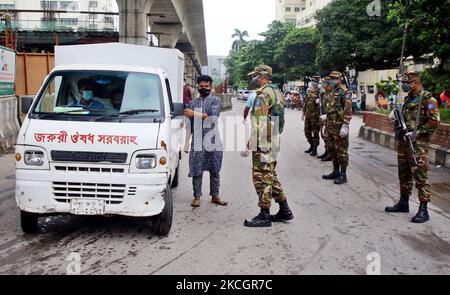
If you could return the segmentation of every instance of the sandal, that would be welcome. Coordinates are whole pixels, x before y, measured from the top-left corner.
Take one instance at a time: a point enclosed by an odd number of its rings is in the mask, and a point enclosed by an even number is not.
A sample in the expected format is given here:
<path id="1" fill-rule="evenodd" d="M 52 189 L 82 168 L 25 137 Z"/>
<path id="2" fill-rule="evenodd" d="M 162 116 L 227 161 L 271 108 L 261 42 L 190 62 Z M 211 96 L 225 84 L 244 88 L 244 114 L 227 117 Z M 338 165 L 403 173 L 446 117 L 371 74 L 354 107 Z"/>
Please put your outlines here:
<path id="1" fill-rule="evenodd" d="M 213 197 L 211 201 L 212 203 L 223 206 L 227 206 L 228 202 L 226 202 L 219 197 Z"/>
<path id="2" fill-rule="evenodd" d="M 195 208 L 198 207 L 200 207 L 200 198 L 194 198 L 192 202 L 191 201 L 191 206 Z"/>

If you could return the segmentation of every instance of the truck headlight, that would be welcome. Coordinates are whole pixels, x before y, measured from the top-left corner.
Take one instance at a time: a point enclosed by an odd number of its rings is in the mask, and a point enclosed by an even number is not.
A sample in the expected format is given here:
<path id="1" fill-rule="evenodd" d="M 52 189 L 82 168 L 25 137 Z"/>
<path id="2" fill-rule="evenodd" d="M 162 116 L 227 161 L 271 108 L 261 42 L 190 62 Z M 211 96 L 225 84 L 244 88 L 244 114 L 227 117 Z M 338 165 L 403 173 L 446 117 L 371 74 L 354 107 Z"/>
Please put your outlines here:
<path id="1" fill-rule="evenodd" d="M 136 158 L 136 168 L 141 169 L 152 169 L 156 167 L 157 161 L 156 155 L 149 155 L 143 154 L 145 155 L 138 155 Z"/>
<path id="2" fill-rule="evenodd" d="M 41 151 L 27 151 L 25 152 L 24 161 L 26 165 L 35 166 L 43 166 L 44 164 L 44 153 Z"/>

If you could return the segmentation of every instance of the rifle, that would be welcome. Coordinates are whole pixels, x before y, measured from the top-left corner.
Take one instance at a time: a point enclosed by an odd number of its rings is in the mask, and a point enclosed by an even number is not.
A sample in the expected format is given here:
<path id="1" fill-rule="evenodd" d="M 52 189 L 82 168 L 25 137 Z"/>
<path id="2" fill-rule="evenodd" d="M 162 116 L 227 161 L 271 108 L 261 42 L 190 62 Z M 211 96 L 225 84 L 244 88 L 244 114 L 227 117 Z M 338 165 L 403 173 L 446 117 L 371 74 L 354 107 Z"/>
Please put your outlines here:
<path id="1" fill-rule="evenodd" d="M 397 106 L 394 110 L 394 115 L 396 124 L 395 129 L 396 130 L 395 137 L 396 140 L 402 140 L 407 144 L 408 148 L 408 152 L 412 155 L 412 159 L 409 163 L 414 167 L 418 166 L 418 163 L 415 149 L 412 142 L 411 137 L 408 133 L 408 129 L 401 111 L 400 111 L 398 107 Z"/>

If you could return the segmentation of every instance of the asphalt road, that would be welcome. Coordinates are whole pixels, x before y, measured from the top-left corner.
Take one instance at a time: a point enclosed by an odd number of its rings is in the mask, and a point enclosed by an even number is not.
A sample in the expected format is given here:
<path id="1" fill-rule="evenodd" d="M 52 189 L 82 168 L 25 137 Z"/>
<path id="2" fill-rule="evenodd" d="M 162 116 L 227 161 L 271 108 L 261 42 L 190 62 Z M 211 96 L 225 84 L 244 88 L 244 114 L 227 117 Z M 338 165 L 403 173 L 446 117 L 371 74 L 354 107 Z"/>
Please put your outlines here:
<path id="1" fill-rule="evenodd" d="M 14 162 L 13 153 L 0 156 L 0 274 L 67 274 L 80 256 L 80 274 L 344 274 L 365 274 L 369 271 L 384 274 L 450 274 L 450 171 L 442 168 L 432 167 L 430 173 L 433 186 L 433 201 L 430 205 L 431 222 L 419 225 L 409 222 L 419 206 L 415 197 L 411 213 L 398 215 L 384 213 L 384 206 L 393 204 L 398 197 L 398 184 L 395 152 L 357 138 L 357 133 L 362 120 L 356 115 L 352 122 L 350 154 L 351 162 L 348 172 L 349 184 L 337 187 L 331 182 L 322 180 L 320 175 L 331 172 L 331 164 L 321 162 L 302 152 L 307 148 L 299 111 L 288 110 L 287 124 L 282 140 L 282 150 L 277 170 L 296 218 L 291 222 L 261 229 L 243 227 L 243 220 L 258 214 L 257 200 L 251 180 L 251 158 L 241 158 L 238 151 L 224 153 L 221 194 L 230 204 L 225 208 L 214 205 L 205 197 L 200 208 L 193 210 L 190 206 L 192 195 L 191 179 L 187 177 L 187 157 L 183 158 L 179 189 L 173 190 L 174 206 L 174 220 L 170 236 L 162 238 L 150 235 L 148 220 L 116 217 L 57 216 L 40 219 L 40 233 L 36 235 L 23 235 L 19 225 L 19 213 L 14 200 Z M 241 115 L 244 103 L 234 101 L 234 111 L 223 113 L 223 116 Z M 204 192 L 208 192 L 206 175 L 204 182 Z"/>

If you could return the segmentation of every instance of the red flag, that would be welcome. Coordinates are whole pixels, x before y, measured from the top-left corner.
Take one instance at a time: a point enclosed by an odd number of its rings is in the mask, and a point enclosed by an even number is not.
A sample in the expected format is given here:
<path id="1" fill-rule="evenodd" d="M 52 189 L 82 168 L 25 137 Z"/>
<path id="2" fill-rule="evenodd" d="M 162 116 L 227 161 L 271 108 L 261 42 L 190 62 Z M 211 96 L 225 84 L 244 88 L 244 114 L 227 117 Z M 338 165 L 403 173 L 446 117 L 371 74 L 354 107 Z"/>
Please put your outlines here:
<path id="1" fill-rule="evenodd" d="M 446 101 L 449 106 L 450 104 L 450 91 L 446 90 L 442 92 L 440 96 L 442 104 L 443 103 Z"/>

